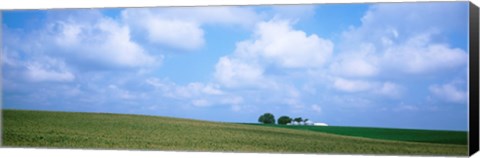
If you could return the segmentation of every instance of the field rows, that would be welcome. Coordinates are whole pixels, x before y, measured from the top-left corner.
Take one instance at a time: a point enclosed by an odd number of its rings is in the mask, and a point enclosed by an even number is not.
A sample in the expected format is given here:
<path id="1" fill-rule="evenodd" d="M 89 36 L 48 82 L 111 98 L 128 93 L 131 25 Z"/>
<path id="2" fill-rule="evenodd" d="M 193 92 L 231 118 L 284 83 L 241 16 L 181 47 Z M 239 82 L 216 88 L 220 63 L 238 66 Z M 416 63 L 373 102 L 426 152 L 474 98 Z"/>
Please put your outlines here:
<path id="1" fill-rule="evenodd" d="M 24 147 L 70 148 L 132 149 L 153 150 L 198 151 L 262 152 L 323 153 L 378 154 L 423 155 L 467 155 L 467 145 L 422 143 L 382 140 L 344 136 L 312 131 L 248 125 L 227 123 L 221 123 L 161 117 L 131 115 L 79 113 L 3 110 L 3 146 Z"/>
<path id="2" fill-rule="evenodd" d="M 291 129 L 311 131 L 334 134 L 350 136 L 369 138 L 377 139 L 390 140 L 431 143 L 450 144 L 467 145 L 468 141 L 468 133 L 463 131 L 452 131 L 430 130 L 401 129 L 383 128 L 352 127 L 330 126 L 300 126 L 278 125 L 254 124 L 247 124 L 249 125 L 264 126 L 284 128 Z"/>

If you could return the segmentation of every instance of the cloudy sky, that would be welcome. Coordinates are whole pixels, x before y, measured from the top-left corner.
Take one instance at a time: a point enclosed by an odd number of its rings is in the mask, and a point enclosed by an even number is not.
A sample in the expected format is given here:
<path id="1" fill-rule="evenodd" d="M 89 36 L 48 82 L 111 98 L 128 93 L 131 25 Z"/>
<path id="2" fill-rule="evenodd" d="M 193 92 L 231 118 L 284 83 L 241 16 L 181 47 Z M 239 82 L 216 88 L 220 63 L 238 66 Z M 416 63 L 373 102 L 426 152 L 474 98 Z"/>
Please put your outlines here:
<path id="1" fill-rule="evenodd" d="M 316 122 L 325 122 L 331 125 L 460 130 L 467 130 L 468 107 L 467 103 L 468 33 L 468 2 L 451 2 L 447 3 L 410 3 L 253 6 L 207 7 L 87 9 L 12 11 L 2 11 L 2 50 L 3 108 L 16 109 L 121 113 L 155 115 L 229 122 L 256 122 L 261 113 L 270 112 L 277 117 L 284 115 L 307 118 Z"/>

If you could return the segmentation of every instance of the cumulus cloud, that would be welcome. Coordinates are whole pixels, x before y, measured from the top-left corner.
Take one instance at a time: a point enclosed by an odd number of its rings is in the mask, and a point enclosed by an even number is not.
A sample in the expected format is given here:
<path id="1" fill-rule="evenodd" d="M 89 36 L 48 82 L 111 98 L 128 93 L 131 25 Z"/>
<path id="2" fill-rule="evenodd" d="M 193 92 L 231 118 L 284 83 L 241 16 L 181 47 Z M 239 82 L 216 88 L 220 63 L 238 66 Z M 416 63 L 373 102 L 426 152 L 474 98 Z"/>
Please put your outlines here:
<path id="1" fill-rule="evenodd" d="M 200 48 L 205 44 L 204 33 L 202 26 L 211 24 L 234 25 L 238 25 L 244 27 L 248 27 L 261 18 L 251 9 L 244 7 L 196 7 L 192 8 L 188 7 L 164 8 L 153 8 L 149 9 L 145 8 L 135 8 L 122 11 L 122 20 L 127 24 L 144 36 L 145 36 L 148 41 L 154 44 L 159 44 L 185 50 L 194 50 Z"/>
<path id="2" fill-rule="evenodd" d="M 369 77 L 377 75 L 379 72 L 379 58 L 374 53 L 374 46 L 370 45 L 362 45 L 360 50 L 352 52 L 344 52 L 337 56 L 329 67 L 330 73 L 341 76 L 346 77 Z"/>
<path id="3" fill-rule="evenodd" d="M 163 56 L 158 54 L 154 55 L 148 52 L 131 38 L 129 28 L 109 17 L 104 16 L 97 11 L 85 11 L 83 15 L 76 12 L 62 16 L 54 16 L 55 14 L 46 18 L 45 24 L 41 25 L 35 30 L 16 31 L 6 27 L 4 31 L 6 35 L 5 45 L 3 49 L 9 50 L 5 52 L 11 67 L 14 61 L 17 63 L 16 67 L 27 67 L 26 63 L 44 63 L 49 61 L 41 61 L 47 58 L 53 59 L 67 64 L 70 69 L 84 69 L 90 66 L 95 67 L 95 69 L 116 68 L 148 68 L 159 64 Z M 35 70 L 39 68 L 30 66 L 29 70 Z M 88 18 L 84 16 L 92 16 Z M 52 64 L 49 68 L 52 69 Z"/>
<path id="4" fill-rule="evenodd" d="M 455 72 L 467 66 L 468 55 L 464 49 L 453 46 L 447 37 L 453 34 L 461 34 L 466 33 L 457 30 L 466 30 L 466 19 L 459 19 L 467 16 L 465 10 L 467 5 L 457 4 L 450 6 L 443 4 L 424 3 L 426 4 L 382 4 L 372 5 L 363 16 L 359 26 L 352 26 L 341 34 L 340 40 L 336 43 L 336 49 L 331 62 L 327 67 L 331 85 L 335 90 L 348 94 L 364 94 L 398 99 L 405 95 L 407 91 L 414 89 L 404 78 L 410 78 L 421 77 L 426 74 L 433 76 L 449 72 Z M 462 93 L 452 87 L 435 85 L 429 89 L 435 96 L 450 95 L 449 101 L 462 100 Z M 446 19 L 463 23 L 458 25 L 444 24 Z M 413 109 L 405 105 L 404 109 Z"/>
<path id="5" fill-rule="evenodd" d="M 468 5 L 465 3 L 424 3 L 420 4 L 416 3 L 403 3 L 401 4 L 386 3 L 382 4 L 371 5 L 361 19 L 361 25 L 357 27 L 353 27 L 343 33 L 345 43 L 350 43 L 355 41 L 365 43 L 365 42 L 374 43 L 379 49 L 390 46 L 390 44 L 394 44 L 399 41 L 404 41 L 409 38 L 426 32 L 430 32 L 435 30 L 447 34 L 456 34 L 458 33 L 467 34 L 468 14 Z M 445 21 L 458 21 L 455 23 L 445 23 Z M 435 42 L 439 42 L 441 38 L 437 38 Z"/>
<path id="6" fill-rule="evenodd" d="M 75 57 L 77 60 L 92 61 L 99 63 L 109 63 L 110 65 L 132 67 L 141 67 L 146 65 L 150 65 L 155 63 L 157 59 L 153 56 L 149 54 L 137 43 L 131 40 L 129 28 L 107 17 L 98 17 L 101 18 L 97 21 L 89 23 L 78 23 L 75 21 L 64 21 L 60 20 L 52 24 L 46 31 L 55 31 L 56 33 L 50 34 L 51 40 L 53 40 L 52 47 L 60 51 L 58 54 Z"/>
<path id="7" fill-rule="evenodd" d="M 266 82 L 270 82 L 264 78 L 263 73 L 264 69 L 257 64 L 246 62 L 239 61 L 238 59 L 232 59 L 229 57 L 222 57 L 219 61 L 215 66 L 216 70 L 214 75 L 218 82 L 225 86 L 229 87 L 250 86 L 258 86 L 265 85 Z"/>
<path id="8" fill-rule="evenodd" d="M 167 19 L 157 15 L 148 9 L 140 9 L 128 9 L 122 12 L 122 17 L 126 23 L 130 25 L 134 29 L 139 29 L 142 31 L 142 35 L 147 37 L 148 41 L 155 44 L 163 44 L 169 46 L 190 50 L 198 48 L 204 45 L 204 32 L 197 23 L 189 21 L 174 19 Z"/>
<path id="9" fill-rule="evenodd" d="M 75 77 L 73 73 L 65 69 L 63 65 L 61 67 L 60 65 L 60 70 L 54 70 L 46 68 L 44 67 L 46 66 L 38 63 L 27 64 L 26 67 L 27 71 L 25 72 L 28 79 L 32 81 L 38 82 L 45 81 L 58 81 L 62 82 L 67 81 L 72 81 L 76 78 Z"/>
<path id="10" fill-rule="evenodd" d="M 465 50 L 451 46 L 445 37 L 454 34 L 467 34 L 458 30 L 466 30 L 467 18 L 466 5 L 459 3 L 450 6 L 440 3 L 410 4 L 405 4 L 380 4 L 371 6 L 362 18 L 360 27 L 352 27 L 342 33 L 342 39 L 338 46 L 341 51 L 338 59 L 334 61 L 331 68 L 336 74 L 348 77 L 370 77 L 378 75 L 385 75 L 391 73 L 417 74 L 434 73 L 466 66 L 468 56 Z M 447 24 L 443 22 L 448 20 L 464 21 L 464 23 L 459 22 L 459 25 Z"/>
<path id="11" fill-rule="evenodd" d="M 434 71 L 445 70 L 461 66 L 465 66 L 468 60 L 468 55 L 464 50 L 457 48 L 452 48 L 445 44 L 431 43 L 432 34 L 420 34 L 422 35 L 415 36 L 409 39 L 403 44 L 386 49 L 382 61 L 384 65 L 389 65 L 396 70 L 401 71 L 408 73 L 412 73 L 416 74 Z"/>
<path id="12" fill-rule="evenodd" d="M 467 101 L 468 95 L 466 90 L 462 90 L 462 89 L 458 87 L 458 83 L 456 82 L 451 82 L 449 83 L 444 84 L 440 85 L 436 84 L 430 86 L 429 89 L 432 94 L 439 99 L 445 101 L 453 103 L 466 103 Z"/>
<path id="13" fill-rule="evenodd" d="M 279 20 L 270 20 L 272 21 L 262 22 L 258 24 L 251 39 L 243 41 L 237 43 L 235 51 L 232 55 L 223 57 L 216 63 L 215 78 L 221 83 L 229 87 L 246 85 L 269 86 L 275 85 L 275 81 L 271 78 L 272 74 L 266 74 L 266 67 L 277 67 L 283 69 L 296 68 L 301 69 L 314 68 L 318 68 L 324 65 L 324 64 L 331 54 L 333 50 L 333 44 L 330 40 L 323 39 L 314 34 L 308 35 L 302 31 L 293 29 L 290 22 Z"/>
<path id="14" fill-rule="evenodd" d="M 282 67 L 289 68 L 295 68 L 318 67 L 323 65 L 333 52 L 333 43 L 330 41 L 319 37 L 315 34 L 309 35 L 302 31 L 293 29 L 289 21 L 271 20 L 272 21 L 259 23 L 256 31 L 255 32 L 255 39 L 250 41 L 250 45 L 246 46 L 252 48 L 247 50 L 254 51 L 249 53 L 254 53 Z M 241 53 L 247 53 L 246 51 Z"/>

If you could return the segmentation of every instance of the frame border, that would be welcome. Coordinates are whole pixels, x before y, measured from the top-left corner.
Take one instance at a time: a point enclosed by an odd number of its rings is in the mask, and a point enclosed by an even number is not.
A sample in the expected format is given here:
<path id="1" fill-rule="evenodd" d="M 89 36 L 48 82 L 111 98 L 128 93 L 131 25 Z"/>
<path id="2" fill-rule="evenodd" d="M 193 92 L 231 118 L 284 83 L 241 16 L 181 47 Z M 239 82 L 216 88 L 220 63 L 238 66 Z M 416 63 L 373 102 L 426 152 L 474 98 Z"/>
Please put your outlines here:
<path id="1" fill-rule="evenodd" d="M 479 9 L 474 3 L 470 2 L 469 9 L 469 134 L 468 138 L 469 146 L 469 157 L 475 153 L 479 150 L 479 87 L 479 27 Z"/>

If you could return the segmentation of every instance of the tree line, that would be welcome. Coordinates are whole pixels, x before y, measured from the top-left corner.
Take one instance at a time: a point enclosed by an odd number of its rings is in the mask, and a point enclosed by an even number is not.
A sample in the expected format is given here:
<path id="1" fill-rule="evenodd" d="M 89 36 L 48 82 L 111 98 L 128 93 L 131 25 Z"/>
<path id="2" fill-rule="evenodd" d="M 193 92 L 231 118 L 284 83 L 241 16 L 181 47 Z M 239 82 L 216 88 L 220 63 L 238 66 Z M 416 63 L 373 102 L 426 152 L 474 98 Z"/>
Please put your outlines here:
<path id="1" fill-rule="evenodd" d="M 294 118 L 293 119 L 288 116 L 283 116 L 279 117 L 277 121 L 275 120 L 275 116 L 273 114 L 269 113 L 265 113 L 259 117 L 258 122 L 265 124 L 275 124 L 277 122 L 278 124 L 285 125 L 289 123 L 292 123 L 292 121 L 299 122 L 306 122 L 310 119 L 302 119 L 302 117 L 298 117 Z"/>

